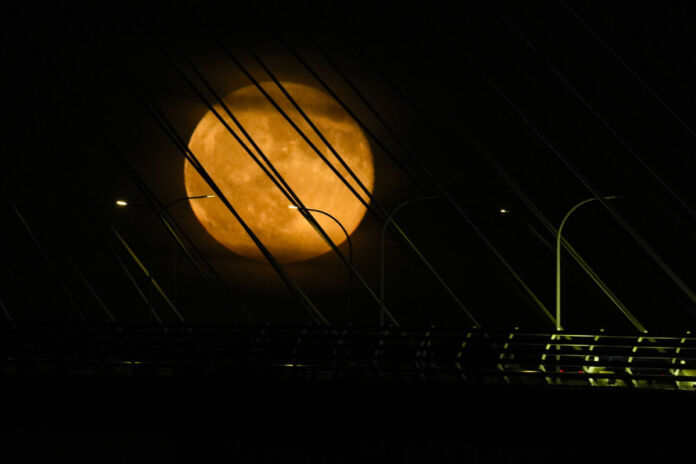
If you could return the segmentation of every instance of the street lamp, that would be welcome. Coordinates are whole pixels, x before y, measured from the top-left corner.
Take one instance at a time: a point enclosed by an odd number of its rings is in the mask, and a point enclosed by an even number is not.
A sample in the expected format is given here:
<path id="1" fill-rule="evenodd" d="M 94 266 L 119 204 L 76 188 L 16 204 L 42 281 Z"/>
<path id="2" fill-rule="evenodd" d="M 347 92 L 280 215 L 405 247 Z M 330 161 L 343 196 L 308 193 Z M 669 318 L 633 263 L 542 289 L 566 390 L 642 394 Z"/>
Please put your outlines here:
<path id="1" fill-rule="evenodd" d="M 162 218 L 162 216 L 168 209 L 170 207 L 176 203 L 186 200 L 209 198 L 214 198 L 216 195 L 200 195 L 196 196 L 187 196 L 179 198 L 169 202 L 158 210 L 155 210 L 149 206 L 141 204 L 129 204 L 126 200 L 120 199 L 115 201 L 116 206 L 123 207 L 131 206 L 143 208 L 153 213 L 156 217 L 153 221 L 150 232 L 149 255 L 148 278 L 149 278 L 148 295 L 148 299 L 150 306 L 154 311 L 154 306 L 152 300 L 153 274 L 153 263 L 154 235 L 157 218 Z"/>
<path id="2" fill-rule="evenodd" d="M 570 215 L 581 206 L 590 202 L 600 200 L 596 197 L 593 197 L 580 202 L 570 209 L 564 217 L 557 231 L 556 258 L 556 330 L 558 331 L 562 330 L 561 321 L 561 252 L 562 230 Z M 621 196 L 612 195 L 614 196 L 610 196 L 602 197 L 602 199 L 607 200 L 621 198 Z"/>
<path id="3" fill-rule="evenodd" d="M 320 213 L 332 219 L 341 229 L 346 236 L 349 249 L 349 263 L 351 268 L 353 267 L 353 247 L 350 235 L 341 223 L 333 215 L 321 210 L 309 208 L 302 208 L 295 205 L 288 205 L 288 208 L 297 210 L 302 209 L 305 211 Z M 353 278 L 352 274 L 352 270 L 349 268 L 349 281 L 348 304 L 348 313 L 347 315 L 348 325 L 352 324 L 351 323 L 352 294 L 352 282 Z"/>
<path id="4" fill-rule="evenodd" d="M 383 225 L 382 230 L 380 246 L 380 328 L 384 327 L 384 316 L 386 307 L 384 301 L 384 270 L 385 266 L 384 253 L 384 246 L 386 231 L 389 224 L 393 222 L 393 217 L 400 209 L 409 204 L 417 201 L 437 199 L 441 196 L 429 196 L 427 197 L 420 197 L 406 201 L 397 206 L 387 217 Z"/>

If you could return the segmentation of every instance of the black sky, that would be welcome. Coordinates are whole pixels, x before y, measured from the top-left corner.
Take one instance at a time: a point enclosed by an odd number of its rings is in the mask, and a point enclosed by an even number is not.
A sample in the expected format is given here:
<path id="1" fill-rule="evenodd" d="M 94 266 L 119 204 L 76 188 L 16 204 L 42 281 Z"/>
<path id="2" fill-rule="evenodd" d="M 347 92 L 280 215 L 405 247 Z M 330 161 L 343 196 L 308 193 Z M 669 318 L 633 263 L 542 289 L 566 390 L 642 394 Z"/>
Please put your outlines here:
<path id="1" fill-rule="evenodd" d="M 570 207 L 595 194 L 577 178 L 579 173 L 601 195 L 623 195 L 611 204 L 685 285 L 696 290 L 693 270 L 696 221 L 694 205 L 694 65 L 689 51 L 695 35 L 693 10 L 681 2 L 433 2 L 411 7 L 401 3 L 331 2 L 211 3 L 211 11 L 196 5 L 128 4 L 93 6 L 13 7 L 3 41 L 6 99 L 4 144 L 0 299 L 15 319 L 39 319 L 37 308 L 50 320 L 77 320 L 76 306 L 89 321 L 105 321 L 104 305 L 122 322 L 148 321 L 149 312 L 111 251 L 112 247 L 141 286 L 147 282 L 106 226 L 111 223 L 141 257 L 148 257 L 152 215 L 144 210 L 116 210 L 112 202 L 119 196 L 141 204 L 147 201 L 112 152 L 120 154 L 163 204 L 184 194 L 181 154 L 138 102 L 123 75 L 137 83 L 146 99 L 162 110 L 185 141 L 206 108 L 162 56 L 155 42 L 174 57 L 181 49 L 222 95 L 249 83 L 209 36 L 210 27 L 259 80 L 268 80 L 232 31 L 236 31 L 280 78 L 317 85 L 274 34 L 284 37 L 411 173 L 410 178 L 372 141 L 376 170 L 375 198 L 389 211 L 405 200 L 439 192 L 417 164 L 424 164 L 470 217 L 468 224 L 445 199 L 412 205 L 401 211 L 397 221 L 466 306 L 485 327 L 547 329 L 549 325 L 534 302 L 471 227 L 473 223 L 552 313 L 554 300 L 554 238 L 491 165 L 489 155 L 556 228 Z M 184 203 L 171 213 L 218 274 L 206 274 L 233 314 L 225 313 L 194 269 L 182 256 L 175 276 L 175 245 L 161 226 L 157 232 L 154 273 L 188 320 L 198 322 L 247 321 L 235 301 L 241 302 L 257 323 L 305 323 L 306 313 L 269 266 L 232 255 L 209 237 Z M 563 234 L 638 319 L 653 332 L 693 328 L 696 304 L 598 201 L 576 211 Z M 387 243 L 387 304 L 402 325 L 459 327 L 472 325 L 431 273 L 393 236 Z M 633 330 L 630 324 L 573 260 L 564 259 L 564 325 L 570 329 Z M 334 253 L 286 267 L 288 273 L 333 324 L 346 323 L 348 273 Z M 377 290 L 380 222 L 369 214 L 355 233 L 356 269 Z M 355 283 L 353 323 L 375 326 L 377 303 Z M 386 129 L 325 59 L 313 41 L 325 51 L 390 126 Z M 162 300 L 156 304 L 167 321 L 175 321 Z M 42 250 L 32 241 L 14 207 L 30 227 Z M 575 174 L 561 161 L 563 157 L 577 169 Z M 412 162 L 403 147 L 419 159 Z"/>

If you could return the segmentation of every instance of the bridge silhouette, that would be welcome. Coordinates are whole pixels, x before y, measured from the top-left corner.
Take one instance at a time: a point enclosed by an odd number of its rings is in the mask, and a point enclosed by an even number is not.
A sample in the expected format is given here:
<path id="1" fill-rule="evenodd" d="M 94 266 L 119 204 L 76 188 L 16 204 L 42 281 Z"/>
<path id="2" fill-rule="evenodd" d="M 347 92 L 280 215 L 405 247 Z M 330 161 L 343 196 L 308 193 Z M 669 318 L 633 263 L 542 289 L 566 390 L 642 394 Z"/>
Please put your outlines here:
<path id="1" fill-rule="evenodd" d="M 0 328 L 2 374 L 6 376 L 104 376 L 234 378 L 328 382 L 364 382 L 491 385 L 523 385 L 538 388 L 600 388 L 678 390 L 693 391 L 696 387 L 696 338 L 685 333 L 683 337 L 670 336 L 557 333 L 491 332 L 478 329 L 465 330 L 392 328 L 380 330 L 316 326 L 292 327 L 273 325 L 262 326 L 138 325 L 99 325 L 63 327 L 15 324 Z"/>
<path id="2" fill-rule="evenodd" d="M 638 431 L 670 433 L 672 448 L 687 448 L 674 438 L 679 420 L 691 419 L 696 377 L 696 317 L 694 172 L 694 69 L 682 49 L 694 40 L 694 12 L 679 3 L 621 5 L 570 1 L 527 3 L 492 1 L 437 4 L 324 2 L 320 8 L 300 2 L 208 2 L 204 6 L 96 5 L 78 11 L 57 5 L 43 12 L 19 6 L 7 22 L 6 73 L 7 135 L 0 172 L 0 386 L 4 421 L 34 430 L 46 423 L 56 442 L 70 442 L 72 420 L 79 443 L 101 442 L 113 420 L 139 437 L 169 436 L 167 426 L 187 431 L 167 444 L 170 451 L 189 436 L 215 435 L 214 420 L 224 418 L 240 442 L 253 435 L 263 450 L 274 435 L 313 446 L 321 434 L 350 438 L 365 430 L 371 437 L 406 436 L 403 449 L 414 450 L 428 438 L 495 439 L 488 449 L 511 445 L 520 436 L 538 445 L 530 455 L 558 462 L 558 453 L 594 459 L 596 437 L 623 443 L 638 457 L 647 444 Z M 244 86 L 287 82 L 309 84 L 332 98 L 363 131 L 375 161 L 375 192 L 360 192 L 327 140 L 315 148 L 322 162 L 335 165 L 338 180 L 363 200 L 368 211 L 349 241 L 310 261 L 282 264 L 268 251 L 266 263 L 252 262 L 230 252 L 208 234 L 184 200 L 183 163 L 198 164 L 187 142 L 199 119 L 225 95 Z M 243 128 L 226 123 L 252 161 L 291 199 L 278 207 L 301 204 Z M 209 190 L 195 195 L 229 194 L 230 220 L 238 220 L 234 192 L 217 192 L 217 182 L 199 165 Z M 296 117 L 298 136 L 314 141 L 326 138 L 308 120 Z M 439 445 L 430 442 L 417 457 L 430 463 Z M 297 213 L 316 227 L 309 203 Z M 118 199 L 143 208 L 116 207 Z M 42 442 L 26 440 L 24 450 Z"/>

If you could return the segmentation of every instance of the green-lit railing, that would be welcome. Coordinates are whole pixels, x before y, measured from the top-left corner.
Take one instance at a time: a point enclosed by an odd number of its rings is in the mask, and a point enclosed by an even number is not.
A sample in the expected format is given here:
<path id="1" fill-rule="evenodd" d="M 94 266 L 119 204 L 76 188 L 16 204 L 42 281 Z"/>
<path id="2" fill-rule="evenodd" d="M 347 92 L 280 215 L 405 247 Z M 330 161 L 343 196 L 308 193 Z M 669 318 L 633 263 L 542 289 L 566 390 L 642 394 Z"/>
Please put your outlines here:
<path id="1" fill-rule="evenodd" d="M 389 329 L 381 331 L 342 328 L 266 326 L 262 327 L 142 326 L 98 326 L 65 328 L 16 324 L 0 326 L 0 371 L 6 375 L 72 374 L 77 375 L 236 375 L 241 371 L 258 376 L 293 379 L 359 380 L 453 382 L 477 384 L 522 384 L 550 388 L 557 386 L 595 388 L 620 388 L 696 390 L 696 338 L 687 332 L 679 336 L 666 336 L 559 333 L 536 333 L 471 330 L 417 329 Z"/>

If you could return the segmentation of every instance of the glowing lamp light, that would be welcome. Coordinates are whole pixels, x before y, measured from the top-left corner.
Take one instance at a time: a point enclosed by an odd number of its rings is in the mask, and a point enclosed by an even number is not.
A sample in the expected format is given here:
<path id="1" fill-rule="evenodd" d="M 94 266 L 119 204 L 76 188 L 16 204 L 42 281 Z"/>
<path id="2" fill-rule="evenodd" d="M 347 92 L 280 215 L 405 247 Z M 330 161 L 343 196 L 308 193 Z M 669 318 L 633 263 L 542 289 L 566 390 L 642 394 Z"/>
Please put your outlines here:
<path id="1" fill-rule="evenodd" d="M 502 208 L 499 210 L 500 214 L 506 214 L 510 213 L 510 210 L 503 208 Z"/>
<path id="2" fill-rule="evenodd" d="M 128 205 L 128 203 L 124 200 L 118 200 L 114 203 L 116 203 L 116 205 L 123 207 Z"/>

